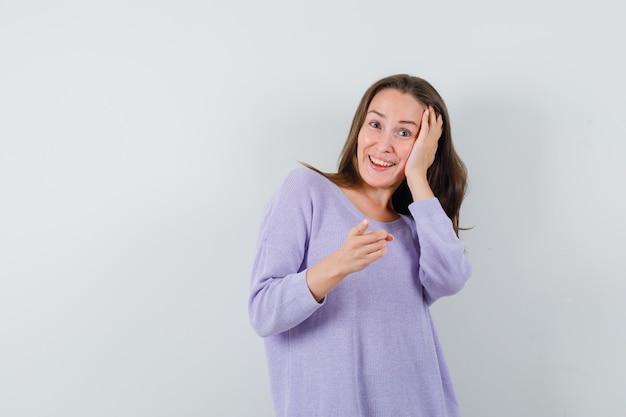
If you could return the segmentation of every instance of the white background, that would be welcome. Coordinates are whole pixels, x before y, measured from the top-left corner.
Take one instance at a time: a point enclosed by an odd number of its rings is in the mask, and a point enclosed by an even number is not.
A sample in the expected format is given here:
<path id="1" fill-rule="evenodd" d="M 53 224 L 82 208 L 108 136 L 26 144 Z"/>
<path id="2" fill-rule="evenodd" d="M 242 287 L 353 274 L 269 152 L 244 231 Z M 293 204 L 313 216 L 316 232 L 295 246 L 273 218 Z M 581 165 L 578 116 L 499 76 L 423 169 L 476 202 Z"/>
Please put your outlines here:
<path id="1" fill-rule="evenodd" d="M 470 172 L 470 190 L 462 211 L 461 224 L 474 229 L 463 233 L 475 274 L 462 293 L 436 303 L 433 312 L 465 417 L 626 416 L 625 195 L 626 83 L 624 6 L 617 0 L 571 1 L 313 1 L 14 1 L 0 0 L 0 416 L 272 416 L 262 340 L 252 332 L 246 316 L 249 278 L 261 208 L 280 180 L 301 160 L 332 171 L 363 90 L 382 76 L 403 72 L 429 79 L 448 102 L 456 145 Z"/>

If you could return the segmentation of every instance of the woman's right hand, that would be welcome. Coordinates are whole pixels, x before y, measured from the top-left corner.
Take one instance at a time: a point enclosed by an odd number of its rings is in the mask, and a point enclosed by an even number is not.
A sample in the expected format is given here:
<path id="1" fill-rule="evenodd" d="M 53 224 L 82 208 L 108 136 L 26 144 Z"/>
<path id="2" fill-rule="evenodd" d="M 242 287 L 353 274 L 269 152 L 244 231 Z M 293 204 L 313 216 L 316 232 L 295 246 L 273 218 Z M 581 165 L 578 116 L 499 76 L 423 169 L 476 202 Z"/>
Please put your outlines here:
<path id="1" fill-rule="evenodd" d="M 393 236 L 382 229 L 374 231 L 366 231 L 370 225 L 368 220 L 364 219 L 349 231 L 346 239 L 343 245 L 339 250 L 341 264 L 345 269 L 347 275 L 354 272 L 360 271 L 376 260 L 379 259 L 386 254 L 387 250 L 386 246 L 387 242 L 393 240 Z"/>
<path id="2" fill-rule="evenodd" d="M 332 291 L 347 275 L 361 270 L 386 254 L 388 242 L 393 240 L 393 236 L 383 229 L 372 231 L 366 231 L 370 225 L 369 221 L 365 219 L 358 224 L 349 231 L 345 241 L 341 248 L 307 270 L 306 278 L 309 290 L 318 302 L 322 301 L 326 295 Z"/>

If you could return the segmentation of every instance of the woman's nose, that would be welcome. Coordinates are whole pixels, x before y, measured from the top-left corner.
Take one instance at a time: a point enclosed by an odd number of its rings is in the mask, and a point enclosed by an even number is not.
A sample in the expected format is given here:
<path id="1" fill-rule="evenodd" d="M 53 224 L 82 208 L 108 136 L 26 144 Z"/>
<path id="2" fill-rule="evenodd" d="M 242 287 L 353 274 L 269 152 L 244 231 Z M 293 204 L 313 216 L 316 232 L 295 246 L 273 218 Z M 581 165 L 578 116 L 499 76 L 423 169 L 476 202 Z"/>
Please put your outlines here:
<path id="1" fill-rule="evenodd" d="M 392 144 L 393 135 L 392 132 L 385 132 L 383 135 L 382 134 L 378 143 L 378 151 L 383 152 L 387 152 L 391 150 Z"/>

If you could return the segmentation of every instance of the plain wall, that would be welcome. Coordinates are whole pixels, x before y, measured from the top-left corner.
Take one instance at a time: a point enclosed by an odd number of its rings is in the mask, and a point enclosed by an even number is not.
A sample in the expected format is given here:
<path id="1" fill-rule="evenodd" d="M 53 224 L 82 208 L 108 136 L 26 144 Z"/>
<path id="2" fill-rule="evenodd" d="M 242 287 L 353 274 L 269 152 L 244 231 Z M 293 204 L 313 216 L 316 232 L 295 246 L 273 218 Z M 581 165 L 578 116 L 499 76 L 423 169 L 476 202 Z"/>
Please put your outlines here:
<path id="1" fill-rule="evenodd" d="M 433 313 L 465 417 L 626 416 L 626 313 L 625 220 L 626 84 L 624 6 L 617 1 L 433 2 L 399 1 L 110 1 L 0 1 L 0 416 L 272 416 L 272 410 L 263 345 L 248 324 L 247 301 L 251 266 L 262 206 L 280 181 L 301 160 L 333 171 L 357 104 L 364 90 L 380 77 L 401 72 L 425 77 L 440 91 L 449 107 L 455 144 L 470 172 L 470 190 L 461 213 L 461 224 L 472 229 L 462 233 L 475 273 L 462 293 L 434 304 Z"/>

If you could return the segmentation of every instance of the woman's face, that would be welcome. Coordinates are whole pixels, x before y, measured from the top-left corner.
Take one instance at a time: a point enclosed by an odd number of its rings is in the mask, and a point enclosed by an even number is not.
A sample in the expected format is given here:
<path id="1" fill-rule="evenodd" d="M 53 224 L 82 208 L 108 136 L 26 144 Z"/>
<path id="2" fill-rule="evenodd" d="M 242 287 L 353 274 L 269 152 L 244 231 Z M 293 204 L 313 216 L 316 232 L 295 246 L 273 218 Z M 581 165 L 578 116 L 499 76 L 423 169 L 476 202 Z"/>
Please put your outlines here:
<path id="1" fill-rule="evenodd" d="M 427 107 L 409 94 L 405 94 L 390 88 L 378 92 L 371 101 L 363 124 L 358 135 L 357 153 L 359 173 L 364 182 L 371 187 L 379 189 L 390 189 L 394 191 L 401 184 L 405 177 L 405 166 L 411 152 L 419 131 L 422 115 Z"/>

